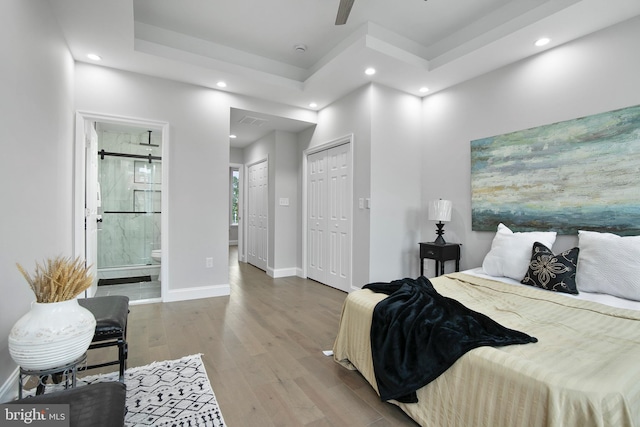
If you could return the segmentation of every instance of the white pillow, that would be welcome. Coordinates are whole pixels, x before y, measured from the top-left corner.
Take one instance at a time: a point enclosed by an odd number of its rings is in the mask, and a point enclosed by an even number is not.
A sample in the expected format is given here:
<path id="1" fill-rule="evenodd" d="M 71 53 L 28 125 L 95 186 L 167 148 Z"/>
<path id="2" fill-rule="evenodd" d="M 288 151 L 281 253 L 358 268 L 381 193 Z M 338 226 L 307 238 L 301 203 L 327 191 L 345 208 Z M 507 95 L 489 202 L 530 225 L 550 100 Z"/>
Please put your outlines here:
<path id="1" fill-rule="evenodd" d="M 640 301 L 640 236 L 631 236 L 623 237 L 613 234 L 579 230 L 578 234 L 579 240 L 579 249 L 578 264 L 576 276 L 576 283 L 579 291 L 602 293 L 637 301 Z"/>
<path id="2" fill-rule="evenodd" d="M 485 257 L 482 266 L 485 273 L 492 276 L 501 277 L 508 277 L 516 280 L 521 281 L 527 272 L 531 258 L 531 255 L 534 242 L 539 242 L 551 249 L 556 238 L 556 232 L 513 232 L 501 222 L 498 227 L 489 252 Z"/>

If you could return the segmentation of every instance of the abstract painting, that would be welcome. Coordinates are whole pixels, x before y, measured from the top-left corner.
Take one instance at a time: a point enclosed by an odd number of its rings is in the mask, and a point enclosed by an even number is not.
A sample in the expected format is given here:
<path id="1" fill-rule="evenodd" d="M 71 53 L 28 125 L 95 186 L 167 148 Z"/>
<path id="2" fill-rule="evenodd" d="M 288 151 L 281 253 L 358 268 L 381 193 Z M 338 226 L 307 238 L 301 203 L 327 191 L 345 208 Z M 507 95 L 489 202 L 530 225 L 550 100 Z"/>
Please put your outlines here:
<path id="1" fill-rule="evenodd" d="M 556 231 L 560 234 L 575 234 L 579 229 L 615 233 L 621 235 L 640 235 L 640 105 L 622 109 L 496 136 L 471 141 L 472 229 L 476 231 L 494 231 L 500 222 L 517 231 Z"/>

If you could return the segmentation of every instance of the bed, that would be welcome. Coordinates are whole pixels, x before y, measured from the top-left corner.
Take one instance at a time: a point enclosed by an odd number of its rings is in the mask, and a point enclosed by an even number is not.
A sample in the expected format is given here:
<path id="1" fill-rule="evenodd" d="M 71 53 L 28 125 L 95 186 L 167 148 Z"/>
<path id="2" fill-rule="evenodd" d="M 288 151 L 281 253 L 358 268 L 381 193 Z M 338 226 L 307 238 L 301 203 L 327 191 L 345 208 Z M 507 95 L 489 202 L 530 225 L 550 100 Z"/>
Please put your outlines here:
<path id="1" fill-rule="evenodd" d="M 466 353 L 441 375 L 417 391 L 418 403 L 406 403 L 390 400 L 422 426 L 485 426 L 489 427 L 546 426 L 568 427 L 609 426 L 640 426 L 640 302 L 607 294 L 580 291 L 577 296 L 524 285 L 512 278 L 487 275 L 485 268 L 478 269 L 443 276 L 430 280 L 438 293 L 457 300 L 470 309 L 484 314 L 502 325 L 531 335 L 538 339 L 538 343 L 497 347 L 480 347 Z M 374 307 L 387 296 L 364 289 L 349 293 L 345 301 L 333 351 L 335 361 L 349 369 L 358 370 L 377 392 L 378 390 L 371 353 L 370 332 Z M 586 239 L 582 239 L 586 255 L 590 254 Z M 585 269 L 590 262 L 585 258 Z M 640 258 L 635 258 L 636 268 Z"/>

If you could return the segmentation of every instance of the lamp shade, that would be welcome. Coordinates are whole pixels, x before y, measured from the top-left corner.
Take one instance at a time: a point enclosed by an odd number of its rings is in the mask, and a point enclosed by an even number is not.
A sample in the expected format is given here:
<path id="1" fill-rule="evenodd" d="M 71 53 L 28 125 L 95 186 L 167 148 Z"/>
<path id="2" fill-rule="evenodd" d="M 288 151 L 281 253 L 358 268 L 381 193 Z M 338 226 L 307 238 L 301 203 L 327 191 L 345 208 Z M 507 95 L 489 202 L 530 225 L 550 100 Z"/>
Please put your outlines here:
<path id="1" fill-rule="evenodd" d="M 434 200 L 429 202 L 428 215 L 428 219 L 436 221 L 442 221 L 446 222 L 451 220 L 452 208 L 452 202 L 449 200 L 444 200 L 440 199 L 438 200 Z"/>

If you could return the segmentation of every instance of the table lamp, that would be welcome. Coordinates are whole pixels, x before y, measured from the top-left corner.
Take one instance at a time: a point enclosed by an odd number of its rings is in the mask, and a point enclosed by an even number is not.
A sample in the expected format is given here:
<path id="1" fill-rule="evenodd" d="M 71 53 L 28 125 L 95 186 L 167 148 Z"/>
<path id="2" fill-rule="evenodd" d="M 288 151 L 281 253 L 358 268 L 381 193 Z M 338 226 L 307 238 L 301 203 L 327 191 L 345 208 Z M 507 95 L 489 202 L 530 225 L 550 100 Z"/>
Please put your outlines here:
<path id="1" fill-rule="evenodd" d="M 452 206 L 452 202 L 449 200 L 444 200 L 441 199 L 437 200 L 429 201 L 428 218 L 429 220 L 438 221 L 436 232 L 438 236 L 434 242 L 434 243 L 442 245 L 446 243 L 443 237 L 444 232 L 443 228 L 444 226 L 443 221 L 447 222 L 451 220 Z"/>

